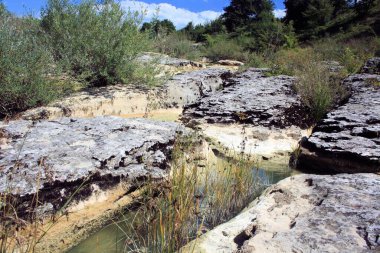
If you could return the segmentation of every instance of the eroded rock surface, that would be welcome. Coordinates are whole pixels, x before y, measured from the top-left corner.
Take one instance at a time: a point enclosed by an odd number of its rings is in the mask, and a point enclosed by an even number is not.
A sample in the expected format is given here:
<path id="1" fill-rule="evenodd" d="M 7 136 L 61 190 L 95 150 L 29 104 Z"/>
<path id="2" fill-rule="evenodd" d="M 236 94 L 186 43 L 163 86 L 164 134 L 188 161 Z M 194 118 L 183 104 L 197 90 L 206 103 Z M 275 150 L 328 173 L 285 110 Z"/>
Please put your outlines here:
<path id="1" fill-rule="evenodd" d="M 247 123 L 258 126 L 274 127 L 303 126 L 307 125 L 306 112 L 301 103 L 299 96 L 296 95 L 292 87 L 295 79 L 293 77 L 285 76 L 265 77 L 265 69 L 250 69 L 229 79 L 223 84 L 225 88 L 209 96 L 205 96 L 196 103 L 186 107 L 183 118 L 184 122 L 189 122 L 193 120 L 200 122 L 213 123 Z"/>
<path id="2" fill-rule="evenodd" d="M 223 84 L 223 89 L 202 97 L 195 103 L 185 107 L 182 121 L 189 126 L 201 128 L 206 135 L 214 139 L 221 144 L 235 151 L 268 156 L 278 153 L 283 155 L 287 152 L 291 152 L 301 138 L 307 134 L 304 129 L 308 126 L 307 111 L 293 90 L 294 78 L 286 76 L 267 77 L 265 73 L 268 69 L 249 69 L 244 72 L 227 78 Z"/>
<path id="3" fill-rule="evenodd" d="M 94 184 L 94 190 L 104 187 L 111 187 L 122 181 L 135 182 L 149 177 L 159 179 L 167 176 L 168 162 L 177 132 L 181 130 L 178 124 L 174 123 L 152 121 L 143 119 L 125 119 L 114 117 L 100 117 L 91 119 L 76 119 L 64 118 L 54 121 L 33 122 L 29 121 L 14 121 L 1 128 L 0 155 L 0 192 L 9 191 L 21 197 L 26 197 L 39 191 L 40 202 L 47 200 L 57 206 L 70 196 L 70 190 L 78 188 L 85 180 L 87 185 Z"/>
<path id="4" fill-rule="evenodd" d="M 243 212 L 232 220 L 215 228 L 185 248 L 185 252 L 203 253 L 251 252 L 265 253 L 280 252 L 288 253 L 299 252 L 337 253 L 344 252 L 378 252 L 380 248 L 380 176 L 373 174 L 358 174 L 352 175 L 343 174 L 334 176 L 300 175 L 288 178 L 269 188 Z"/>
<path id="5" fill-rule="evenodd" d="M 216 69 L 210 68 L 179 74 L 174 76 L 161 87 L 154 89 L 141 89 L 120 85 L 101 88 L 96 88 L 86 91 L 80 92 L 44 107 L 29 110 L 22 115 L 22 119 L 53 119 L 63 117 L 91 117 L 107 115 L 127 116 L 130 117 L 136 116 L 141 117 L 148 113 L 156 110 L 172 108 L 177 108 L 181 110 L 183 106 L 192 103 L 203 95 L 211 93 L 218 89 L 221 85 L 224 77 L 230 71 L 223 69 Z"/>
<path id="6" fill-rule="evenodd" d="M 324 173 L 336 172 L 341 173 L 380 172 L 380 88 L 372 83 L 380 81 L 380 75 L 361 74 L 351 76 L 344 81 L 346 85 L 352 89 L 352 95 L 346 104 L 329 113 L 314 129 L 310 139 L 304 139 L 301 143 L 301 153 L 298 159 L 298 168 L 311 171 L 316 171 Z"/>
<path id="7" fill-rule="evenodd" d="M 191 66 L 201 68 L 206 67 L 201 63 L 185 59 L 174 58 L 164 54 L 154 53 L 146 53 L 137 58 L 138 61 L 144 63 L 156 62 L 159 64 L 163 65 L 167 65 L 177 67 L 187 67 Z"/>
<path id="8" fill-rule="evenodd" d="M 363 73 L 372 74 L 376 74 L 380 75 L 380 57 L 375 57 L 370 59 L 365 63 L 365 64 L 362 70 Z"/>
<path id="9" fill-rule="evenodd" d="M 228 70 L 217 68 L 210 68 L 206 69 L 200 70 L 179 74 L 173 77 L 167 82 L 163 86 L 157 93 L 157 97 L 159 97 L 159 102 L 166 107 L 182 107 L 193 103 L 204 96 L 210 95 L 221 89 L 223 86 L 224 79 L 225 79 L 231 74 Z"/>

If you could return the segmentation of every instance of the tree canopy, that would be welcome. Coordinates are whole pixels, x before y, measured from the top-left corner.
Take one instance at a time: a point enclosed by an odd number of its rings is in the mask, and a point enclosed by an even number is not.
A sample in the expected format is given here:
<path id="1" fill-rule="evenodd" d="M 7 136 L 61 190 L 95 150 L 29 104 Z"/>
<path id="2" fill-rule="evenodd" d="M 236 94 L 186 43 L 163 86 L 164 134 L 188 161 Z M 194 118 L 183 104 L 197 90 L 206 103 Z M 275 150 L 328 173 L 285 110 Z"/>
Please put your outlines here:
<path id="1" fill-rule="evenodd" d="M 225 25 L 229 33 L 242 29 L 246 28 L 254 22 L 258 22 L 263 21 L 268 18 L 274 18 L 273 13 L 273 2 L 269 0 L 232 0 L 230 5 L 224 9 L 225 13 L 222 16 L 225 21 Z"/>

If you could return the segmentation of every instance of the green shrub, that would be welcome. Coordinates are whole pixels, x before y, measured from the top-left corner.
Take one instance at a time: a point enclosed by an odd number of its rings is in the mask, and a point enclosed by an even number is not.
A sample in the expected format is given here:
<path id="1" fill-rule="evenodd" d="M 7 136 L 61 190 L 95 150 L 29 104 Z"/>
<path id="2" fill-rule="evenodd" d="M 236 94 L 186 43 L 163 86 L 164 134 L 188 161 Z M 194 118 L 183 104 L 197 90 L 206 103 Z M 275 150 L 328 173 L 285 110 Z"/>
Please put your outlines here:
<path id="1" fill-rule="evenodd" d="M 301 98 L 304 104 L 311 109 L 312 115 L 315 122 L 319 121 L 334 105 L 346 96 L 345 90 L 343 88 L 340 84 L 346 72 L 344 71 L 337 73 L 330 72 L 328 64 L 324 61 L 324 57 L 313 48 L 310 47 L 306 48 L 299 48 L 291 50 L 282 50 L 276 53 L 273 60 L 273 74 L 283 74 L 296 76 L 297 80 L 294 88 Z"/>
<path id="2" fill-rule="evenodd" d="M 365 61 L 369 58 L 374 56 L 376 51 L 380 48 L 380 42 L 375 38 L 367 37 L 369 38 L 356 39 L 352 39 L 348 41 L 341 42 L 336 40 L 330 39 L 323 40 L 319 41 L 313 43 L 312 47 L 316 53 L 320 55 L 321 60 L 326 61 L 336 61 L 340 63 L 345 69 L 344 69 L 347 74 L 357 73 L 360 69 Z"/>
<path id="3" fill-rule="evenodd" d="M 0 17 L 0 117 L 8 116 L 26 109 L 47 103 L 58 96 L 61 91 L 59 87 L 54 87 L 52 80 L 48 77 L 52 72 L 54 68 L 52 57 L 48 49 L 43 43 L 44 35 L 35 24 L 34 20 L 28 18 L 18 19 L 4 12 Z"/>
<path id="4" fill-rule="evenodd" d="M 67 0 L 49 0 L 47 5 L 42 14 L 42 25 L 44 29 L 50 36 L 50 40 L 51 44 L 54 49 L 54 56 L 56 60 L 63 64 L 63 69 L 78 78 L 86 81 L 95 86 L 100 86 L 118 83 L 120 82 L 125 83 L 129 82 L 135 78 L 135 71 L 139 66 L 135 61 L 138 55 L 147 48 L 149 41 L 146 34 L 139 31 L 139 25 L 141 21 L 141 16 L 137 13 L 127 13 L 121 8 L 120 4 L 112 0 L 97 1 L 93 0 L 85 0 L 78 4 L 74 4 Z"/>
<path id="5" fill-rule="evenodd" d="M 194 42 L 190 41 L 184 33 L 181 32 L 177 33 L 173 33 L 169 35 L 155 40 L 154 45 L 155 49 L 160 53 L 167 54 L 173 57 L 182 58 L 193 60 L 200 58 L 200 53 L 199 49 L 194 44 Z"/>
<path id="6" fill-rule="evenodd" d="M 247 61 L 247 53 L 244 49 L 236 40 L 230 39 L 224 35 L 211 36 L 207 36 L 207 44 L 204 50 L 204 56 L 214 61 L 225 59 L 237 60 L 242 61 Z"/>

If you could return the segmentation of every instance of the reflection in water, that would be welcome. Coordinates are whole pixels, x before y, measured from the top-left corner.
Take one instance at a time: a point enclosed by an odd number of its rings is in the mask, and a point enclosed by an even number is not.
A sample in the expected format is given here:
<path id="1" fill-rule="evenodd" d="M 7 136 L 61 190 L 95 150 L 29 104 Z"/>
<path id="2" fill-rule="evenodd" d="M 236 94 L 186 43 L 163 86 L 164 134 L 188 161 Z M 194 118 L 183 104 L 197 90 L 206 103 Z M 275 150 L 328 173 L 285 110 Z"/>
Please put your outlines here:
<path id="1" fill-rule="evenodd" d="M 125 249 L 126 242 L 125 244 L 127 230 L 129 230 L 129 226 L 125 224 L 125 220 L 129 220 L 133 217 L 134 213 L 129 213 L 123 218 L 105 227 L 82 242 L 77 246 L 68 251 L 67 253 L 118 253 L 127 252 Z M 255 174 L 259 176 L 260 180 L 267 186 L 274 184 L 281 180 L 297 173 L 297 172 L 289 168 L 287 163 L 288 159 L 284 159 L 284 162 L 276 163 L 269 161 L 262 162 L 258 168 L 253 168 Z"/>

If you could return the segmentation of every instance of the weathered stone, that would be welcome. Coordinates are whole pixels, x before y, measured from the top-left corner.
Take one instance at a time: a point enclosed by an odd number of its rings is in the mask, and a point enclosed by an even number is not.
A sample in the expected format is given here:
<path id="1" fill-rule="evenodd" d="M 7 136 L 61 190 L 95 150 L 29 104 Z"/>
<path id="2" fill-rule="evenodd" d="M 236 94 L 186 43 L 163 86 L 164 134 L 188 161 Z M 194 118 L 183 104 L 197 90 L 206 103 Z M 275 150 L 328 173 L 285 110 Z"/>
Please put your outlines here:
<path id="1" fill-rule="evenodd" d="M 207 69 L 199 70 L 180 74 L 176 75 L 163 85 L 163 87 L 157 92 L 157 96 L 161 104 L 166 104 L 166 107 L 182 107 L 191 104 L 195 102 L 203 96 L 210 95 L 221 89 L 223 85 L 224 80 L 229 76 L 230 72 L 224 69 L 214 68 L 209 68 Z"/>
<path id="2" fill-rule="evenodd" d="M 244 63 L 239 61 L 233 60 L 221 60 L 217 62 L 218 64 L 228 66 L 244 66 Z"/>
<path id="3" fill-rule="evenodd" d="M 372 58 L 367 61 L 362 69 L 362 73 L 372 74 L 376 74 L 380 75 L 380 57 L 375 57 L 373 58 Z"/>
<path id="4" fill-rule="evenodd" d="M 153 121 L 142 119 L 125 119 L 114 117 L 99 117 L 91 119 L 73 119 L 65 118 L 55 121 L 44 121 L 34 123 L 30 121 L 14 121 L 1 128 L 2 138 L 0 149 L 0 192 L 9 191 L 20 197 L 27 197 L 39 191 L 40 202 L 48 201 L 57 206 L 70 196 L 70 191 L 76 189 L 85 181 L 86 185 L 97 184 L 95 188 L 110 187 L 122 181 L 133 182 L 145 179 L 149 177 L 159 179 L 167 175 L 168 162 L 176 135 L 181 128 L 175 123 Z"/>
<path id="5" fill-rule="evenodd" d="M 164 54 L 152 53 L 145 53 L 137 58 L 138 61 L 143 63 L 147 63 L 156 62 L 159 64 L 163 65 L 167 65 L 177 67 L 182 67 L 191 66 L 200 68 L 204 68 L 205 66 L 201 63 L 200 63 L 185 59 L 174 58 Z"/>
<path id="6" fill-rule="evenodd" d="M 216 91 L 222 84 L 224 77 L 230 72 L 224 69 L 209 68 L 180 74 L 174 76 L 170 79 L 161 87 L 153 89 L 141 89 L 120 85 L 93 89 L 77 93 L 44 107 L 29 110 L 22 114 L 22 118 L 30 120 L 43 119 L 53 119 L 63 117 L 91 117 L 107 115 L 112 115 L 132 117 L 135 116 L 141 117 L 148 112 L 153 112 L 160 109 L 177 108 L 182 109 L 183 106 L 194 102 L 202 96 Z"/>
<path id="7" fill-rule="evenodd" d="M 333 253 L 338 252 L 378 252 L 380 248 L 379 236 L 380 232 L 380 176 L 375 174 L 358 174 L 352 175 L 342 174 L 333 176 L 301 175 L 288 178 L 269 188 L 243 212 L 232 220 L 215 228 L 184 248 L 183 252 L 205 253 L 251 252 L 265 253 L 280 252 L 278 253 L 307 252 Z"/>
<path id="8" fill-rule="evenodd" d="M 352 88 L 352 94 L 347 103 L 331 112 L 315 127 L 311 136 L 309 139 L 304 139 L 301 143 L 301 153 L 298 158 L 297 167 L 304 170 L 326 173 L 335 172 L 351 173 L 370 172 L 380 172 L 380 88 L 370 84 L 375 80 L 380 81 L 380 75 L 361 74 L 351 76 L 344 81 L 345 85 Z"/>
<path id="9" fill-rule="evenodd" d="M 266 69 L 250 69 L 229 79 L 224 84 L 224 89 L 213 94 L 202 98 L 196 103 L 186 107 L 182 118 L 185 124 L 193 120 L 200 122 L 215 123 L 245 123 L 257 126 L 274 127 L 278 127 L 282 128 L 294 125 L 306 127 L 308 124 L 307 111 L 303 106 L 299 97 L 295 93 L 292 87 L 294 82 L 294 78 L 287 76 L 266 77 L 265 74 Z"/>
<path id="10" fill-rule="evenodd" d="M 326 69 L 332 73 L 337 73 L 339 72 L 344 68 L 339 62 L 335 61 L 324 61 L 323 60 L 322 65 L 326 67 Z"/>
<path id="11" fill-rule="evenodd" d="M 211 94 L 204 96 L 195 103 L 185 107 L 181 120 L 188 126 L 202 129 L 205 134 L 223 146 L 234 151 L 257 155 L 264 155 L 269 157 L 278 155 L 287 156 L 297 144 L 300 139 L 308 133 L 304 129 L 308 125 L 307 116 L 307 110 L 303 107 L 299 97 L 294 92 L 292 86 L 295 78 L 286 76 L 266 77 L 265 73 L 269 69 L 250 69 L 240 74 L 232 75 L 223 82 L 223 89 Z"/>

